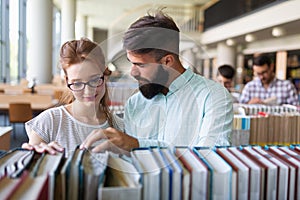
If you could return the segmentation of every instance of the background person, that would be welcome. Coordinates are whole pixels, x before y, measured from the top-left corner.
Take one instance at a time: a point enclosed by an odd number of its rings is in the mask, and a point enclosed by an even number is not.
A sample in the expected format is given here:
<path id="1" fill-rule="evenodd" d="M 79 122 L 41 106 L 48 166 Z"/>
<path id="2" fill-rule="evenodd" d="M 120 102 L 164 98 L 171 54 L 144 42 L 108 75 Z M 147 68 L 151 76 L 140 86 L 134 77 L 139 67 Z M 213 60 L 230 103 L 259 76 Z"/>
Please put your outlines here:
<path id="1" fill-rule="evenodd" d="M 153 15 L 148 15 L 141 18 L 132 24 L 126 32 L 123 39 L 123 44 L 126 50 L 128 60 L 132 63 L 131 74 L 138 82 L 139 86 L 139 92 L 130 97 L 125 106 L 124 122 L 126 134 L 111 128 L 105 130 L 89 136 L 81 146 L 81 148 L 89 148 L 95 141 L 103 139 L 109 139 L 95 147 L 93 151 L 102 151 L 106 149 L 117 151 L 121 149 L 127 152 L 136 147 L 186 145 L 208 146 L 221 145 L 229 145 L 230 143 L 228 138 L 231 133 L 232 128 L 233 114 L 232 101 L 230 95 L 226 89 L 214 81 L 205 78 L 192 72 L 192 69 L 185 69 L 182 65 L 179 58 L 179 29 L 173 20 L 161 11 L 159 11 Z"/>
<path id="2" fill-rule="evenodd" d="M 218 67 L 217 79 L 219 83 L 220 83 L 230 92 L 234 103 L 235 103 L 239 102 L 239 98 L 240 94 L 234 90 L 234 77 L 236 72 L 234 68 L 230 65 L 225 64 Z"/>
<path id="3" fill-rule="evenodd" d="M 271 59 L 266 55 L 263 54 L 253 58 L 253 72 L 256 77 L 251 81 L 246 84 L 242 92 L 240 99 L 240 103 L 255 104 L 264 104 L 268 103 L 268 100 L 272 104 L 282 105 L 283 104 L 299 105 L 298 95 L 295 86 L 288 80 L 280 80 L 275 77 L 274 69 L 274 65 L 271 61 Z"/>
<path id="4" fill-rule="evenodd" d="M 82 143 L 85 138 L 95 130 L 100 129 L 104 129 L 111 126 L 119 130 L 123 130 L 123 124 L 121 119 L 109 112 L 108 104 L 108 96 L 106 84 L 107 77 L 111 73 L 106 69 L 104 56 L 100 47 L 95 43 L 87 39 L 83 39 L 69 41 L 63 44 L 60 51 L 60 63 L 65 75 L 67 85 L 72 95 L 67 101 L 70 101 L 71 103 L 57 107 L 51 108 L 43 112 L 36 117 L 26 123 L 26 130 L 29 138 L 29 142 L 22 145 L 23 148 L 30 149 L 34 149 L 39 152 L 47 151 L 51 153 L 55 153 L 55 151 L 61 151 L 65 148 L 67 157 L 71 151 L 75 151 L 75 147 Z"/>

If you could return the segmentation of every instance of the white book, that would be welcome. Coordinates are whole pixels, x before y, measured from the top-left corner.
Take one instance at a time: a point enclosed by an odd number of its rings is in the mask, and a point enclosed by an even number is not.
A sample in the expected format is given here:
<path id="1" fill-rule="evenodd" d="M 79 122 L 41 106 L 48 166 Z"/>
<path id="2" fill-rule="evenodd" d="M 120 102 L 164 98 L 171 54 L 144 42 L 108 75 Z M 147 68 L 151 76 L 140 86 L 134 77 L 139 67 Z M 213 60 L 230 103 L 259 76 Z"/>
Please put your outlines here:
<path id="1" fill-rule="evenodd" d="M 262 193 L 261 198 L 269 200 L 276 199 L 277 185 L 277 175 L 278 173 L 277 166 L 264 157 L 256 151 L 251 148 L 253 147 L 248 146 L 244 147 L 243 147 L 242 151 L 244 151 L 255 161 L 261 166 L 261 169 L 264 174 L 261 178 L 262 181 L 261 188 Z"/>
<path id="2" fill-rule="evenodd" d="M 279 148 L 279 149 L 293 157 L 298 160 L 300 160 L 300 155 L 294 151 L 289 148 L 290 147 L 285 146 L 281 146 L 277 148 Z"/>
<path id="3" fill-rule="evenodd" d="M 296 145 L 298 146 L 294 146 L 295 152 L 296 150 L 299 154 L 300 152 L 300 146 Z"/>
<path id="4" fill-rule="evenodd" d="M 178 200 L 182 199 L 183 196 L 184 198 L 183 191 L 183 181 L 189 181 L 190 178 L 188 174 L 184 174 L 183 169 L 175 156 L 171 151 L 170 149 L 166 148 L 160 148 L 160 152 L 162 153 L 164 158 L 171 168 L 172 175 L 171 188 L 171 199 L 174 200 Z M 187 196 L 186 199 L 189 197 L 186 195 Z M 187 185 L 189 184 L 187 183 L 186 183 Z"/>
<path id="5" fill-rule="evenodd" d="M 170 166 L 162 153 L 159 148 L 154 147 L 154 148 L 151 149 L 159 167 L 160 167 L 161 171 L 161 179 L 160 186 L 161 184 L 160 196 L 161 194 L 160 199 L 163 200 L 167 200 L 171 199 L 172 185 L 172 170 Z"/>
<path id="6" fill-rule="evenodd" d="M 189 194 L 190 199 L 194 200 L 205 199 L 208 197 L 208 186 L 207 188 L 208 182 L 208 170 L 205 164 L 187 147 L 176 147 L 175 150 L 175 154 L 187 169 L 189 170 L 190 174 L 190 196 Z"/>
<path id="7" fill-rule="evenodd" d="M 143 188 L 143 199 L 146 200 L 159 199 L 160 197 L 160 172 L 161 170 L 155 159 L 153 154 L 150 148 L 136 148 L 131 151 L 131 154 L 133 162 L 133 163 L 141 175 L 142 176 Z"/>
<path id="8" fill-rule="evenodd" d="M 108 160 L 108 150 L 103 153 L 94 153 L 88 150 L 85 150 L 82 159 L 80 170 L 79 188 L 79 199 L 83 198 L 84 199 L 97 199 L 98 193 L 98 188 L 102 186 L 103 184 L 105 174 L 104 176 Z"/>
<path id="9" fill-rule="evenodd" d="M 231 182 L 232 184 L 231 179 L 232 169 L 230 165 L 226 162 L 225 162 L 223 158 L 219 156 L 216 152 L 209 148 L 199 148 L 195 147 L 194 149 L 199 158 L 203 160 L 203 161 L 211 171 L 211 181 L 210 196 L 211 198 L 216 200 L 231 199 Z"/>
<path id="10" fill-rule="evenodd" d="M 248 167 L 249 167 L 250 171 L 249 177 L 249 199 L 252 200 L 256 200 L 260 198 L 260 191 L 261 183 L 260 178 L 261 180 L 261 174 L 260 167 L 253 161 L 239 150 L 235 147 L 228 147 L 229 151 L 233 154 Z"/>
<path id="11" fill-rule="evenodd" d="M 233 170 L 232 175 L 232 199 L 246 200 L 248 199 L 249 191 L 249 178 L 250 171 L 248 167 L 235 156 L 226 148 L 217 148 L 216 151 L 228 164 L 230 164 Z"/>
<path id="12" fill-rule="evenodd" d="M 293 171 L 290 171 L 291 176 L 290 179 L 291 180 L 289 186 L 289 199 L 294 199 L 295 197 L 300 198 L 300 164 L 299 160 L 296 159 L 280 149 L 278 147 L 274 146 L 270 146 L 269 148 L 268 146 L 268 150 L 277 155 L 282 159 L 295 168 L 295 181 L 293 181 Z"/>
<path id="13" fill-rule="evenodd" d="M 286 199 L 288 198 L 288 194 L 289 176 L 289 167 L 283 162 L 274 156 L 264 149 L 260 147 L 257 146 L 252 148 L 255 150 L 263 156 L 268 159 L 276 165 L 277 165 L 278 169 L 278 177 L 277 184 L 278 182 L 277 193 L 277 199 Z"/>

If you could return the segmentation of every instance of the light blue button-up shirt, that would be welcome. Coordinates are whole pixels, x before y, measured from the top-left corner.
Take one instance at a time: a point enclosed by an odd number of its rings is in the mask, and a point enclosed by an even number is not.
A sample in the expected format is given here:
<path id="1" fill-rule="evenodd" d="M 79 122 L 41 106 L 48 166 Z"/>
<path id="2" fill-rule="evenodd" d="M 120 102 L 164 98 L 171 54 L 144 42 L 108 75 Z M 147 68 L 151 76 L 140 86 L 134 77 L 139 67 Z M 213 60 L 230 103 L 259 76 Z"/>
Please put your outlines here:
<path id="1" fill-rule="evenodd" d="M 127 102 L 125 108 L 124 120 L 126 133 L 138 139 L 140 147 L 155 146 L 202 146 L 229 145 L 229 139 L 232 129 L 233 114 L 232 99 L 227 90 L 222 85 L 194 73 L 188 68 L 184 73 L 174 80 L 170 86 L 167 95 L 159 94 L 150 100 L 146 98 L 139 92 L 130 97 Z"/>

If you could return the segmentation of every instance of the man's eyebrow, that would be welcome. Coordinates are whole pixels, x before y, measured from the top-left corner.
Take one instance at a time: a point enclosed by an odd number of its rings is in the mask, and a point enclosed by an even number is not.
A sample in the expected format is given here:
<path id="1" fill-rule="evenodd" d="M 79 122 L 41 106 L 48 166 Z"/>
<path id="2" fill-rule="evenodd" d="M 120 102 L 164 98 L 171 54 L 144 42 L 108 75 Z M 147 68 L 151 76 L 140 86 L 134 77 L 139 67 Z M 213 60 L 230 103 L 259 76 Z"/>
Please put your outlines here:
<path id="1" fill-rule="evenodd" d="M 127 60 L 134 65 L 144 65 L 148 63 L 144 63 L 134 62 L 130 61 L 128 57 L 127 56 Z"/>

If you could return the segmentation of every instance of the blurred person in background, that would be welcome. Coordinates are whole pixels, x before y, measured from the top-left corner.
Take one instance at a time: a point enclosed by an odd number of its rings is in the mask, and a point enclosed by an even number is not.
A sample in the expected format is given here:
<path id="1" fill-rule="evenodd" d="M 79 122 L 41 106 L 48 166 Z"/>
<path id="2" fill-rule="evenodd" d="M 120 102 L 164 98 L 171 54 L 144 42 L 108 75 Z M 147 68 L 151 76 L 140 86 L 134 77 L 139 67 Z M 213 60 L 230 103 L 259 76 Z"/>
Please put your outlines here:
<path id="1" fill-rule="evenodd" d="M 239 98 L 240 94 L 234 90 L 234 78 L 236 71 L 231 65 L 230 65 L 225 64 L 218 67 L 217 80 L 220 83 L 231 93 L 233 101 L 233 103 L 237 103 L 239 102 Z"/>
<path id="2" fill-rule="evenodd" d="M 253 71 L 255 78 L 251 81 L 247 83 L 243 89 L 240 99 L 240 103 L 253 104 L 265 104 L 278 105 L 287 104 L 299 106 L 299 102 L 296 87 L 288 80 L 281 80 L 276 77 L 274 71 L 274 64 L 271 60 L 270 57 L 264 54 L 256 56 L 253 60 Z"/>

